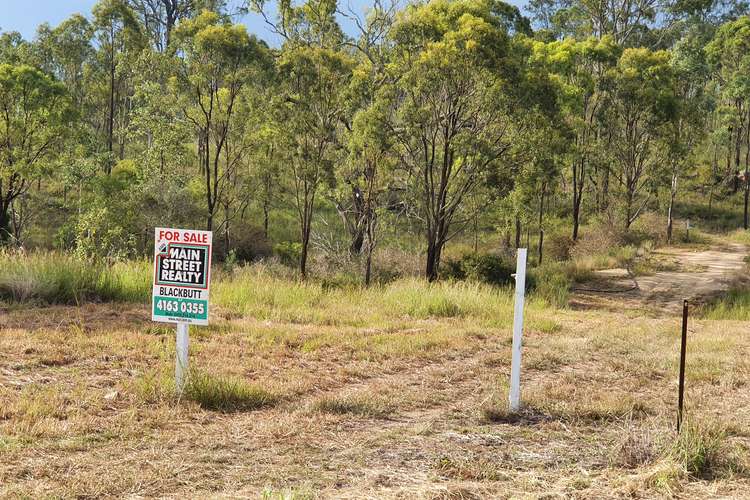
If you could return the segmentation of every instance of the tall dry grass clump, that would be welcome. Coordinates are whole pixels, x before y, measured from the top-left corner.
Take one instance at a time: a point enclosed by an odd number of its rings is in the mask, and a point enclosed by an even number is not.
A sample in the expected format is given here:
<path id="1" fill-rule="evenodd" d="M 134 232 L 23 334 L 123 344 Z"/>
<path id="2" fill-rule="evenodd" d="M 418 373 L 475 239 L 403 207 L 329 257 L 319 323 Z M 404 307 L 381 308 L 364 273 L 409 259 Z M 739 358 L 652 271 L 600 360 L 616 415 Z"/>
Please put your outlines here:
<path id="1" fill-rule="evenodd" d="M 259 319 L 346 326 L 381 325 L 385 322 L 402 319 L 453 318 L 472 318 L 489 325 L 506 324 L 512 316 L 513 295 L 511 289 L 471 282 L 445 282 L 429 283 L 420 278 L 405 278 L 367 288 L 356 286 L 332 287 L 323 282 L 297 280 L 278 275 L 265 264 L 254 264 L 237 269 L 215 284 L 211 294 L 215 303 L 238 315 L 254 317 Z M 532 298 L 528 305 L 533 309 L 545 304 Z"/>
<path id="2" fill-rule="evenodd" d="M 103 301 L 146 302 L 150 296 L 151 282 L 150 264 L 145 261 L 130 261 L 109 265 L 99 262 L 91 262 L 60 253 L 48 252 L 26 254 L 11 252 L 0 252 L 0 299 L 12 302 L 38 302 L 52 304 L 79 304 L 86 301 Z"/>

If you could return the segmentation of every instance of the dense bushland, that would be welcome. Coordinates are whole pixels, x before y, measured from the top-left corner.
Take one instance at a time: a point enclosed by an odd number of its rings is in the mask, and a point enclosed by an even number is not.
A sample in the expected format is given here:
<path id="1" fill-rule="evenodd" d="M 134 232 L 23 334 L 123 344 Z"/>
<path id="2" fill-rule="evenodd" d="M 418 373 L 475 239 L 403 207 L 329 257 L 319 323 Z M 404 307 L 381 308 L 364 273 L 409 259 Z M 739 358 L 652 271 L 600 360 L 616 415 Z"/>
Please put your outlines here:
<path id="1" fill-rule="evenodd" d="M 530 2 L 524 12 L 505 3 L 482 0 L 372 3 L 365 12 L 352 12 L 337 2 L 318 0 L 272 6 L 260 0 L 234 2 L 99 0 L 89 16 L 74 15 L 57 26 L 41 25 L 32 41 L 10 31 L 0 34 L 0 141 L 0 245 L 73 254 L 93 262 L 138 259 L 150 253 L 154 226 L 208 227 L 216 232 L 216 258 L 229 266 L 274 257 L 297 269 L 300 277 L 316 276 L 334 287 L 360 282 L 381 284 L 420 273 L 432 282 L 440 277 L 508 284 L 511 250 L 526 245 L 536 265 L 550 266 L 534 286 L 563 289 L 588 259 L 624 258 L 610 255 L 610 248 L 638 248 L 644 241 L 701 244 L 701 232 L 685 230 L 688 217 L 701 231 L 748 229 L 750 125 L 747 82 L 748 8 L 737 2 L 627 6 Z M 117 298 L 96 264 L 86 267 L 70 261 L 70 279 L 42 278 L 24 288 L 21 277 L 38 271 L 10 271 L 3 279 L 4 296 L 68 302 Z M 251 10 L 264 16 L 276 39 L 272 47 L 238 23 Z M 134 301 L 139 284 L 134 284 L 124 295 Z"/>

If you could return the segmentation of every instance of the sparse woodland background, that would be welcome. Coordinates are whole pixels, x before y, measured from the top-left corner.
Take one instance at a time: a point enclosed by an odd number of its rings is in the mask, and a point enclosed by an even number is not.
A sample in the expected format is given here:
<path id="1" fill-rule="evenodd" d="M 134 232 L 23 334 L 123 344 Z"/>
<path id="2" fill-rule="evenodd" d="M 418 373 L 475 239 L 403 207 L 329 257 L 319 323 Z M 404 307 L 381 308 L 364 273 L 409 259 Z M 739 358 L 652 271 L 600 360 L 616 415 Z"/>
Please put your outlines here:
<path id="1" fill-rule="evenodd" d="M 498 281 L 510 278 L 504 259 L 514 247 L 531 245 L 535 263 L 567 259 L 577 252 L 623 246 L 641 234 L 662 242 L 686 237 L 675 219 L 701 221 L 705 230 L 747 228 L 750 152 L 750 9 L 745 1 L 636 0 L 620 3 L 567 0 L 531 0 L 526 15 L 502 1 L 469 0 L 392 3 L 378 0 L 362 15 L 333 0 L 282 1 L 272 7 L 259 0 L 236 3 L 204 0 L 101 0 L 87 17 L 75 15 L 58 26 L 41 25 L 31 42 L 10 30 L 0 34 L 0 244 L 10 249 L 66 251 L 81 259 L 111 263 L 150 254 L 154 225 L 213 229 L 218 259 L 230 263 L 274 259 L 296 269 L 299 277 L 340 275 L 365 284 L 417 272 L 431 280 L 477 273 Z M 236 22 L 241 12 L 262 12 L 281 44 L 272 48 Z M 339 21 L 356 28 L 344 33 Z"/>

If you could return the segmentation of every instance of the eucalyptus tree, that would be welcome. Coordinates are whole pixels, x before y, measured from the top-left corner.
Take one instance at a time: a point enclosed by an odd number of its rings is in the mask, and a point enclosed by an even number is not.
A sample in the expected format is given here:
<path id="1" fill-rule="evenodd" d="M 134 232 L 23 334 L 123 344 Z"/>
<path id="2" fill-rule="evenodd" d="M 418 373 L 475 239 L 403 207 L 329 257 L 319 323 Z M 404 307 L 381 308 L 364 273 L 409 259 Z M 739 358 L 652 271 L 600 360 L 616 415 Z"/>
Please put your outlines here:
<path id="1" fill-rule="evenodd" d="M 588 177 L 592 175 L 594 166 L 601 155 L 602 143 L 600 139 L 602 125 L 601 117 L 606 99 L 606 94 L 602 84 L 602 77 L 616 64 L 621 50 L 608 35 L 600 39 L 590 38 L 579 42 L 572 38 L 548 43 L 537 41 L 533 43 L 532 62 L 539 62 L 549 69 L 560 88 L 559 93 L 563 119 L 574 135 L 574 142 L 569 160 L 571 168 L 572 212 L 572 240 L 578 240 L 583 199 Z"/>
<path id="2" fill-rule="evenodd" d="M 740 176 L 742 159 L 741 154 L 744 145 L 746 152 L 744 162 L 744 214 L 743 227 L 748 230 L 748 201 L 750 197 L 750 80 L 747 76 L 750 72 L 750 17 L 744 16 L 736 20 L 728 22 L 719 28 L 714 38 L 706 48 L 706 53 L 712 65 L 718 92 L 722 99 L 722 106 L 730 128 L 731 144 L 727 156 L 734 155 L 735 179 Z"/>
<path id="3" fill-rule="evenodd" d="M 128 56 L 133 56 L 142 50 L 145 42 L 142 31 L 135 14 L 125 0 L 101 0 L 94 6 L 93 13 L 94 17 L 93 26 L 99 50 L 100 63 L 107 76 L 106 106 L 107 112 L 105 124 L 106 149 L 114 157 L 115 123 L 119 121 L 121 132 L 125 130 L 127 123 L 127 102 L 132 90 L 129 85 L 131 61 Z M 121 134 L 119 157 L 123 160 L 125 143 Z M 107 174 L 111 172 L 112 161 L 107 165 Z"/>
<path id="4" fill-rule="evenodd" d="M 351 42 L 357 61 L 347 93 L 347 111 L 344 120 L 344 137 L 348 158 L 337 165 L 333 201 L 351 238 L 349 252 L 353 257 L 365 253 L 364 280 L 366 285 L 370 285 L 372 258 L 378 239 L 378 221 L 384 199 L 384 194 L 390 184 L 394 156 L 392 152 L 393 144 L 386 126 L 393 108 L 387 96 L 394 76 L 386 70 L 392 50 L 392 45 L 389 35 L 393 25 L 398 6 L 395 1 L 388 4 L 376 0 L 363 19 L 352 12 L 343 14 L 355 20 L 359 33 L 357 39 Z"/>
<path id="5" fill-rule="evenodd" d="M 416 202 L 417 212 L 424 226 L 426 249 L 425 275 L 431 281 L 438 278 L 441 257 L 444 246 L 474 218 L 465 212 L 466 202 L 502 164 L 510 149 L 518 93 L 523 90 L 521 67 L 527 50 L 521 45 L 513 42 L 506 29 L 505 18 L 496 13 L 496 3 L 483 0 L 435 1 L 407 6 L 393 28 L 394 54 L 389 68 L 397 74 L 392 92 L 396 109 L 391 127 L 400 162 L 406 170 L 408 184 Z"/>
<path id="6" fill-rule="evenodd" d="M 378 242 L 378 226 L 386 195 L 389 189 L 395 182 L 396 157 L 393 153 L 394 137 L 388 126 L 393 110 L 388 99 L 378 95 L 383 89 L 377 89 L 368 104 L 360 109 L 354 116 L 348 143 L 349 159 L 339 173 L 351 189 L 352 197 L 352 206 L 350 217 L 350 223 L 354 229 L 349 232 L 355 236 L 351 246 L 357 245 L 364 246 L 365 261 L 364 268 L 364 280 L 366 287 L 371 284 L 373 254 Z M 366 77 L 367 85 L 376 85 L 371 78 Z M 358 84 L 355 88 L 361 88 Z"/>
<path id="7" fill-rule="evenodd" d="M 75 14 L 57 26 L 53 28 L 46 24 L 41 25 L 38 29 L 34 49 L 37 54 L 41 68 L 53 75 L 65 85 L 81 115 L 86 113 L 85 108 L 91 107 L 85 104 L 91 100 L 86 96 L 89 92 L 87 75 L 91 70 L 96 53 L 93 43 L 94 28 L 89 20 L 81 14 Z"/>
<path id="8" fill-rule="evenodd" d="M 188 18 L 195 13 L 197 0 L 129 0 L 130 5 L 138 15 L 145 30 L 151 38 L 154 48 L 160 52 L 165 52 L 170 46 L 173 31 L 179 21 Z"/>
<path id="9" fill-rule="evenodd" d="M 203 189 L 206 202 L 206 226 L 209 231 L 214 227 L 214 217 L 229 186 L 237 163 L 227 158 L 227 145 L 237 128 L 243 126 L 244 120 L 238 115 L 243 89 L 257 80 L 257 76 L 271 63 L 267 48 L 253 36 L 249 36 L 244 26 L 233 24 L 215 12 L 204 10 L 200 15 L 180 23 L 174 34 L 176 46 L 180 55 L 175 76 L 172 80 L 172 90 L 178 97 L 178 105 L 185 119 L 190 123 L 196 137 L 199 171 L 203 178 Z"/>
<path id="10" fill-rule="evenodd" d="M 54 166 L 54 162 L 64 144 L 68 129 L 76 118 L 64 86 L 42 71 L 26 65 L 0 64 L 0 244 L 7 243 L 11 237 L 9 210 L 14 201 L 28 191 L 34 181 L 50 173 Z"/>
<path id="11" fill-rule="evenodd" d="M 269 21 L 283 42 L 277 63 L 279 78 L 279 94 L 276 119 L 280 125 L 280 153 L 291 177 L 293 200 L 299 222 L 301 249 L 299 263 L 300 274 L 303 279 L 307 277 L 307 265 L 314 210 L 323 184 L 333 185 L 335 165 L 341 156 L 340 143 L 342 120 L 346 111 L 346 99 L 344 91 L 349 83 L 354 62 L 350 54 L 344 50 L 345 37 L 336 19 L 336 0 L 309 0 L 300 6 L 294 6 L 287 2 L 280 2 L 277 21 Z M 263 2 L 256 2 L 253 8 L 263 13 Z"/>
<path id="12" fill-rule="evenodd" d="M 590 37 L 601 38 L 609 36 L 620 46 L 638 46 L 651 41 L 648 37 L 651 30 L 667 20 L 664 3 L 659 0 L 634 0 L 623 2 L 605 2 L 597 0 L 531 0 L 528 8 L 538 26 L 556 39 L 571 37 L 582 39 Z"/>
<path id="13" fill-rule="evenodd" d="M 33 45 L 26 41 L 18 31 L 0 32 L 0 63 L 9 64 L 33 64 Z"/>
<path id="14" fill-rule="evenodd" d="M 692 162 L 697 156 L 695 151 L 706 137 L 709 120 L 713 113 L 714 103 L 711 93 L 706 91 L 711 75 L 709 66 L 704 56 L 705 34 L 701 29 L 692 29 L 674 47 L 671 52 L 671 64 L 674 77 L 675 103 L 675 111 L 665 123 L 662 143 L 669 169 L 669 200 L 667 212 L 666 237 L 668 243 L 672 241 L 675 201 L 680 180 L 688 171 Z"/>
<path id="15" fill-rule="evenodd" d="M 641 214 L 656 191 L 662 162 L 656 147 L 665 123 L 674 118 L 676 110 L 676 101 L 673 70 L 670 64 L 670 54 L 665 51 L 653 51 L 643 48 L 624 50 L 615 67 L 608 72 L 607 122 L 612 134 L 612 144 L 615 167 L 613 173 L 624 196 L 624 225 L 627 229 Z"/>

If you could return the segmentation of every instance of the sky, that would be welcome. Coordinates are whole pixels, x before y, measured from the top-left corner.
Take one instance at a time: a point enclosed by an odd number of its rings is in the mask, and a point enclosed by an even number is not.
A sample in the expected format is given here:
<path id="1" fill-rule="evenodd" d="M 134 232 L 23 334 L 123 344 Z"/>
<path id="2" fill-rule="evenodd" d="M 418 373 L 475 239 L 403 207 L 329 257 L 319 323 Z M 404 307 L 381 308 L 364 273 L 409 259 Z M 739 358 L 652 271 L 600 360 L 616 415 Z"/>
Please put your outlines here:
<path id="1" fill-rule="evenodd" d="M 33 39 L 38 26 L 46 21 L 54 27 L 72 14 L 79 13 L 89 16 L 93 7 L 97 0 L 0 0 L 0 31 L 19 31 L 23 37 L 29 40 Z M 239 21 L 246 25 L 248 30 L 271 44 L 276 45 L 278 41 L 258 15 L 249 15 Z M 348 0 L 356 12 L 363 12 L 368 2 L 367 0 Z M 522 0 L 510 0 L 509 3 L 520 4 Z M 342 22 L 346 31 L 347 29 L 346 22 Z"/>
<path id="2" fill-rule="evenodd" d="M 0 0 L 0 31 L 19 31 L 26 40 L 33 39 L 38 25 L 47 22 L 54 27 L 72 14 L 80 13 L 89 17 L 92 9 L 98 0 Z M 259 16 L 251 15 L 239 21 L 248 26 L 249 31 L 270 42 L 273 41 L 273 36 Z"/>

